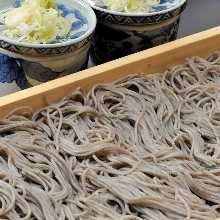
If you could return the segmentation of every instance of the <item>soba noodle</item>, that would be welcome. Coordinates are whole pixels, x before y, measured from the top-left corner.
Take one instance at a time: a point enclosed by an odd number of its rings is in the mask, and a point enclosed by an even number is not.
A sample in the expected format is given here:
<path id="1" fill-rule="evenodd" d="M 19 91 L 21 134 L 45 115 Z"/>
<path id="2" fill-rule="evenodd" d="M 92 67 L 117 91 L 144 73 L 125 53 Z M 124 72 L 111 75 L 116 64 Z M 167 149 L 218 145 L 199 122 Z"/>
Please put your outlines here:
<path id="1" fill-rule="evenodd" d="M 53 104 L 34 113 L 30 108 L 24 108 L 23 115 L 15 111 L 0 121 L 0 219 L 9 220 L 137 220 L 145 219 L 150 220 L 213 220 L 220 216 L 219 210 L 220 206 L 220 53 L 214 53 L 206 59 L 195 57 L 188 59 L 184 65 L 175 66 L 164 73 L 148 75 L 136 74 L 109 84 L 96 85 L 86 94 L 79 89 L 58 103 Z"/>

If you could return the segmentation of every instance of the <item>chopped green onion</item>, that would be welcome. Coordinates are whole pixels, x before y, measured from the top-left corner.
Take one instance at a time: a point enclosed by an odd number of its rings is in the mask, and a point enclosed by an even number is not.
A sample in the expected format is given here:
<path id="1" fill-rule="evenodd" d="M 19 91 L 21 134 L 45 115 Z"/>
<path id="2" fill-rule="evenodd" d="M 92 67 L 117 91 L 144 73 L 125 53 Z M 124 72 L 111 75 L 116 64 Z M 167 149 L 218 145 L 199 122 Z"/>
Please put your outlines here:
<path id="1" fill-rule="evenodd" d="M 154 6 L 160 3 L 160 0 L 103 0 L 104 5 L 106 5 L 109 10 L 123 12 L 132 13 L 136 13 L 149 12 L 152 8 Z"/>
<path id="2" fill-rule="evenodd" d="M 15 39 L 32 43 L 42 43 L 46 44 L 55 41 L 59 37 L 65 37 L 69 32 L 71 28 L 71 22 L 67 19 L 59 15 L 56 5 L 54 0 L 25 0 L 20 7 L 12 9 L 4 14 L 2 23 L 4 23 L 6 28 L 2 33 L 7 36 Z"/>

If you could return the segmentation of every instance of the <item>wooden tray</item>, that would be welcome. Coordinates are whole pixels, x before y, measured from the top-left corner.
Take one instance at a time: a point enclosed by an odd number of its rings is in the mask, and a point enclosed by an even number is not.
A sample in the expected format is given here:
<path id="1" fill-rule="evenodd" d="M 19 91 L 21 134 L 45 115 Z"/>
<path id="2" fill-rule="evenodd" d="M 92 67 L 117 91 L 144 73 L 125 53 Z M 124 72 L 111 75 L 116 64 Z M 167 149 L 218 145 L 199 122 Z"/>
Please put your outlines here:
<path id="1" fill-rule="evenodd" d="M 22 91 L 0 98 L 0 117 L 3 117 L 16 108 L 23 106 L 29 106 L 34 109 L 38 109 L 51 103 L 59 100 L 66 95 L 70 94 L 75 89 L 79 87 L 86 90 L 90 88 L 93 85 L 97 83 L 109 82 L 132 73 L 144 73 L 148 74 L 163 71 L 167 68 L 174 65 L 184 63 L 185 58 L 195 56 L 206 56 L 212 52 L 220 50 L 220 26 L 206 31 L 154 48 L 132 55 L 95 67 L 80 72 L 76 74 L 71 75 Z"/>
<path id="2" fill-rule="evenodd" d="M 97 83 L 109 82 L 132 73 L 145 73 L 147 74 L 166 70 L 166 68 L 174 65 L 183 63 L 185 58 L 197 55 L 200 56 L 205 56 L 215 51 L 220 50 L 220 26 L 207 31 L 186 37 L 167 44 L 143 51 L 99 66 L 95 67 L 46 83 L 0 98 L 0 117 L 3 117 L 15 108 L 23 106 L 30 106 L 34 109 L 38 109 L 58 100 L 65 96 L 78 87 L 87 90 L 93 85 Z"/>

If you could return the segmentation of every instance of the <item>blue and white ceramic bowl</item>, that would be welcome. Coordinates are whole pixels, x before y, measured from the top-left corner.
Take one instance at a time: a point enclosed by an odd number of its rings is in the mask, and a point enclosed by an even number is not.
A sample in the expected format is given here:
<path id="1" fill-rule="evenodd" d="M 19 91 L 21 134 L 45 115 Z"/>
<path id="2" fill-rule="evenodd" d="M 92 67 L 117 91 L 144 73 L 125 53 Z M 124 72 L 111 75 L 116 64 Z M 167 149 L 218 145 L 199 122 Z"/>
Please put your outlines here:
<path id="1" fill-rule="evenodd" d="M 159 4 L 153 7 L 149 13 L 127 13 L 111 11 L 99 4 L 100 0 L 87 0 L 93 8 L 97 16 L 98 22 L 92 48 L 92 58 L 95 63 L 99 64 L 149 48 L 171 41 L 176 39 L 179 25 L 180 17 L 181 14 L 185 8 L 187 0 L 161 0 Z"/>
<path id="2" fill-rule="evenodd" d="M 17 42 L 0 34 L 0 52 L 6 55 L 20 60 L 22 66 L 28 80 L 33 85 L 57 78 L 67 74 L 76 72 L 87 67 L 90 45 L 91 47 L 91 41 L 96 25 L 96 18 L 95 14 L 87 2 L 79 0 L 56 0 L 60 12 L 64 17 L 68 17 L 72 19 L 72 28 L 69 34 L 66 38 L 57 40 L 56 42 L 48 44 L 34 44 L 23 42 Z M 4 10 L 13 7 L 18 7 L 22 0 L 16 0 L 6 1 L 0 1 L 0 10 Z"/>

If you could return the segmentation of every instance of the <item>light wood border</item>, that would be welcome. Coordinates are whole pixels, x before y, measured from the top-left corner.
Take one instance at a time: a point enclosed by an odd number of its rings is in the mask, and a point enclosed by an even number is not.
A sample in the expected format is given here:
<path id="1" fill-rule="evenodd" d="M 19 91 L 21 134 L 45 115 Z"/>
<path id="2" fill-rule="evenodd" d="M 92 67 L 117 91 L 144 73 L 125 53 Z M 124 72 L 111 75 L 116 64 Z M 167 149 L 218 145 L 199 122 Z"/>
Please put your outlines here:
<path id="1" fill-rule="evenodd" d="M 56 101 L 68 94 L 78 87 L 86 89 L 97 83 L 109 82 L 132 73 L 144 72 L 145 73 L 152 73 L 160 71 L 164 71 L 167 67 L 182 63 L 185 59 L 185 58 L 197 55 L 200 56 L 205 56 L 212 52 L 220 49 L 220 26 L 212 29 L 193 35 L 150 49 L 101 65 L 55 80 L 36 86 L 32 88 L 9 95 L 0 98 L 0 117 L 3 117 L 15 108 L 23 106 L 30 106 L 34 109 L 37 109 Z"/>

